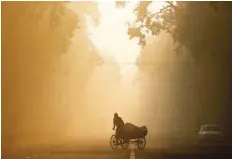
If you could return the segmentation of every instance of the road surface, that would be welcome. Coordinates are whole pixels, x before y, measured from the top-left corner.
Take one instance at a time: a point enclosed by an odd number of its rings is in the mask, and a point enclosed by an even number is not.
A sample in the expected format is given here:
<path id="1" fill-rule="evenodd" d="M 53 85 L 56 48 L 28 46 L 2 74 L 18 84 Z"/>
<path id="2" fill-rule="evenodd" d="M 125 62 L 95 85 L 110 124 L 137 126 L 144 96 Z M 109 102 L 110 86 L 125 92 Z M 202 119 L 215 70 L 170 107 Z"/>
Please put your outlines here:
<path id="1" fill-rule="evenodd" d="M 65 145 L 59 148 L 49 149 L 45 149 L 30 151 L 22 153 L 13 153 L 7 156 L 2 156 L 3 159 L 8 159 L 12 158 L 17 159 L 133 159 L 133 156 L 131 156 L 131 149 L 123 150 L 120 147 L 116 150 L 112 150 L 109 145 L 79 145 L 72 144 L 68 145 Z M 170 148 L 163 148 L 148 146 L 145 150 L 141 150 L 135 149 L 135 154 L 134 159 L 194 159 L 205 158 L 209 159 L 213 158 L 224 159 L 224 158 L 228 159 L 232 159 L 232 147 L 225 146 L 213 147 L 195 147 L 181 146 L 177 146 Z"/>

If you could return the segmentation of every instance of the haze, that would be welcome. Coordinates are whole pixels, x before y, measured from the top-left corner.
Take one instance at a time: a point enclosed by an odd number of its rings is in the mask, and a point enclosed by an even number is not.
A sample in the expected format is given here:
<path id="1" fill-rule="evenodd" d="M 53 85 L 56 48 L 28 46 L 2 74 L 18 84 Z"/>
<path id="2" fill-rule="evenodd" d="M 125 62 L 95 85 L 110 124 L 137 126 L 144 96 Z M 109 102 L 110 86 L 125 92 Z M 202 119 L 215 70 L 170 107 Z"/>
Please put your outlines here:
<path id="1" fill-rule="evenodd" d="M 211 104 L 220 105 L 224 103 L 223 98 L 219 93 L 228 91 L 225 87 L 217 86 L 218 81 L 223 80 L 226 84 L 228 77 L 219 78 L 216 72 L 211 71 L 206 77 L 203 69 L 196 64 L 188 50 L 185 50 L 181 55 L 174 52 L 175 45 L 171 36 L 166 33 L 162 33 L 157 36 L 151 36 L 147 39 L 148 43 L 142 50 L 138 43 L 138 39 L 131 39 L 127 33 L 127 23 L 136 18 L 132 11 L 137 2 L 132 2 L 124 8 L 116 8 L 114 3 L 92 2 L 73 2 L 69 3 L 56 29 L 50 28 L 50 18 L 51 11 L 49 7 L 54 2 L 2 2 L 2 122 L 3 148 L 7 149 L 11 147 L 24 148 L 33 145 L 50 145 L 71 140 L 77 142 L 95 142 L 99 139 L 102 144 L 109 144 L 109 138 L 114 132 L 112 128 L 113 113 L 118 112 L 125 122 L 129 122 L 139 126 L 147 125 L 149 134 L 147 139 L 151 141 L 162 138 L 167 138 L 178 133 L 184 136 L 190 136 L 194 134 L 201 124 L 198 119 L 199 109 L 195 109 L 194 105 L 206 105 Z M 34 19 L 25 11 L 15 9 L 19 6 L 27 8 L 31 5 L 40 5 L 48 7 L 39 20 Z M 205 122 L 220 123 L 222 114 L 217 112 L 223 111 L 219 107 Z M 162 7 L 163 2 L 154 2 L 152 10 L 157 10 Z M 207 86 L 205 81 L 211 79 L 211 84 L 206 88 L 212 91 L 203 90 L 199 91 L 199 87 Z M 220 71 L 220 66 L 214 66 L 216 70 Z"/>

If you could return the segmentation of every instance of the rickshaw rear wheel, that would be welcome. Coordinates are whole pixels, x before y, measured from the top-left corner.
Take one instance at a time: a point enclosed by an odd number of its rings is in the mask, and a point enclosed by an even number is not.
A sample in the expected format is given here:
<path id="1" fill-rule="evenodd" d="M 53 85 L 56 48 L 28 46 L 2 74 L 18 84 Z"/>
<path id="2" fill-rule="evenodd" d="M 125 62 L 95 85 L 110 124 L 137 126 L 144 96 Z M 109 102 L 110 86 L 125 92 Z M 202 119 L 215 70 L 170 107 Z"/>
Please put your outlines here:
<path id="1" fill-rule="evenodd" d="M 138 143 L 138 149 L 143 150 L 146 146 L 146 138 L 144 137 L 142 138 L 138 138 L 137 145 Z"/>

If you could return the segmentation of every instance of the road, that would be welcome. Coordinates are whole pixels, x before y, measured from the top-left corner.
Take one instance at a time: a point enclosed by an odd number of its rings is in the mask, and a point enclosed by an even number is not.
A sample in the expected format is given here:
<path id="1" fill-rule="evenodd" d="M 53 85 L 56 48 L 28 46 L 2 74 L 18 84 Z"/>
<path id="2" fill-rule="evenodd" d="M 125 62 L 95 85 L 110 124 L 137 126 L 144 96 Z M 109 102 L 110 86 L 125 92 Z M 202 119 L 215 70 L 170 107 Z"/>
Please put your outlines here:
<path id="1" fill-rule="evenodd" d="M 133 159 L 131 155 L 131 149 L 123 150 L 120 147 L 116 150 L 112 150 L 109 146 L 105 145 L 79 145 L 71 144 L 69 145 L 65 145 L 62 147 L 54 149 L 47 149 L 30 151 L 22 153 L 14 153 L 7 157 L 6 156 L 2 156 L 3 159 L 13 158 L 16 159 Z M 211 147 L 195 147 L 181 146 L 177 146 L 170 148 L 163 148 L 148 146 L 145 150 L 141 150 L 135 149 L 135 159 L 193 159 L 206 158 L 231 159 L 232 157 L 232 147 L 227 146 Z"/>

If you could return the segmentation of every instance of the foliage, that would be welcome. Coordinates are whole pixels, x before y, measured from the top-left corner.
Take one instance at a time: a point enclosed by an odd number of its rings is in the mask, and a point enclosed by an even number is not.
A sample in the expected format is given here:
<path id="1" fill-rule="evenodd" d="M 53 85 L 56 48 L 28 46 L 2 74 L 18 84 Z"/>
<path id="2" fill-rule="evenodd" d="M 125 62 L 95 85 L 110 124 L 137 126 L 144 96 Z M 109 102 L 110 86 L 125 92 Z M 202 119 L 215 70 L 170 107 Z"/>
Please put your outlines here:
<path id="1" fill-rule="evenodd" d="M 3 109 L 3 132 L 4 146 L 8 145 L 13 146 L 15 142 L 22 143 L 17 139 L 22 139 L 33 136 L 33 138 L 27 141 L 41 141 L 46 138 L 37 134 L 43 134 L 42 132 L 56 131 L 60 128 L 50 124 L 53 116 L 49 113 L 52 106 L 51 101 L 46 99 L 50 99 L 56 96 L 57 91 L 52 91 L 54 88 L 55 82 L 51 82 L 57 74 L 56 73 L 60 66 L 61 53 L 67 52 L 71 41 L 70 40 L 73 35 L 73 31 L 77 28 L 78 22 L 76 14 L 67 7 L 67 2 L 3 2 L 2 5 L 2 87 L 3 96 L 2 101 Z M 34 135 L 25 135 L 24 131 L 31 132 L 35 131 Z M 54 99 L 53 103 L 57 103 Z M 46 123 L 40 122 L 44 120 Z"/>
<path id="2" fill-rule="evenodd" d="M 162 32 L 166 32 L 172 35 L 174 41 L 177 45 L 176 51 L 180 52 L 185 48 L 189 50 L 194 60 L 198 64 L 191 68 L 186 65 L 178 68 L 177 73 L 175 73 L 176 81 L 185 81 L 176 84 L 176 90 L 181 93 L 172 96 L 181 100 L 175 104 L 176 108 L 176 111 L 180 111 L 180 114 L 176 117 L 182 120 L 186 120 L 186 108 L 194 111 L 187 115 L 188 117 L 191 113 L 191 119 L 188 121 L 192 122 L 191 128 L 195 123 L 198 127 L 202 124 L 214 122 L 221 124 L 221 126 L 226 128 L 229 135 L 232 131 L 230 122 L 232 113 L 231 108 L 231 52 L 232 48 L 231 43 L 232 38 L 231 34 L 232 22 L 232 4 L 228 2 L 177 2 L 175 5 L 171 2 L 167 2 L 166 6 L 158 12 L 153 14 L 146 12 L 146 8 L 149 6 L 149 2 L 140 2 L 136 9 L 141 11 L 136 13 L 138 22 L 142 23 L 141 27 L 135 28 L 128 27 L 128 34 L 133 38 L 135 37 L 140 39 L 140 41 L 144 41 L 147 35 L 143 34 L 141 30 L 147 27 L 152 35 L 157 35 Z M 185 83 L 191 83 L 191 89 Z M 188 100 L 185 100 L 187 96 L 192 97 Z M 143 46 L 146 45 L 145 41 L 144 43 L 139 43 Z M 175 81 L 174 76 L 170 82 Z M 146 56 L 146 54 L 140 56 Z"/>
<path id="3" fill-rule="evenodd" d="M 38 39 L 36 39 L 37 34 L 43 35 L 43 38 L 47 38 L 51 40 L 52 37 L 59 34 L 58 31 L 60 28 L 64 28 L 66 30 L 66 34 L 60 35 L 60 40 L 62 39 L 64 43 L 68 44 L 58 50 L 66 50 L 70 42 L 69 40 L 72 36 L 72 32 L 78 27 L 78 19 L 76 15 L 70 10 L 66 6 L 68 2 L 3 2 L 3 9 L 2 13 L 3 17 L 3 26 L 2 24 L 3 32 L 3 36 L 5 43 L 9 42 L 6 40 L 12 32 L 16 33 L 24 32 L 24 35 L 31 35 L 29 39 L 25 39 L 27 36 L 18 37 L 24 39 L 25 43 L 27 43 L 27 40 L 31 42 L 38 43 Z M 64 17 L 71 16 L 73 21 L 73 22 L 64 23 Z M 17 39 L 11 39 L 10 41 L 11 45 L 15 43 L 17 43 Z M 34 36 L 33 41 L 32 36 Z M 72 25 L 71 27 L 68 25 Z M 16 36 L 18 35 L 13 35 Z"/>
<path id="4" fill-rule="evenodd" d="M 230 47 L 229 41 L 231 40 L 230 31 L 232 18 L 231 14 L 232 10 L 232 5 L 227 2 L 178 2 L 175 4 L 171 2 L 165 2 L 167 3 L 159 12 L 155 13 L 151 13 L 147 12 L 147 8 L 151 3 L 151 1 L 144 1 L 139 3 L 135 10 L 135 14 L 137 15 L 137 19 L 136 23 L 141 22 L 139 23 L 143 24 L 136 28 L 129 26 L 128 33 L 132 38 L 136 37 L 140 39 L 140 43 L 142 46 L 146 45 L 146 34 L 142 33 L 142 29 L 146 28 L 153 35 L 158 35 L 159 33 L 164 31 L 171 34 L 173 38 L 174 42 L 178 44 L 176 51 L 181 51 L 182 46 L 183 46 L 190 50 L 196 58 L 203 58 L 203 56 L 208 56 L 214 54 L 218 52 L 228 52 Z M 203 52 L 208 54 L 200 54 Z"/>

